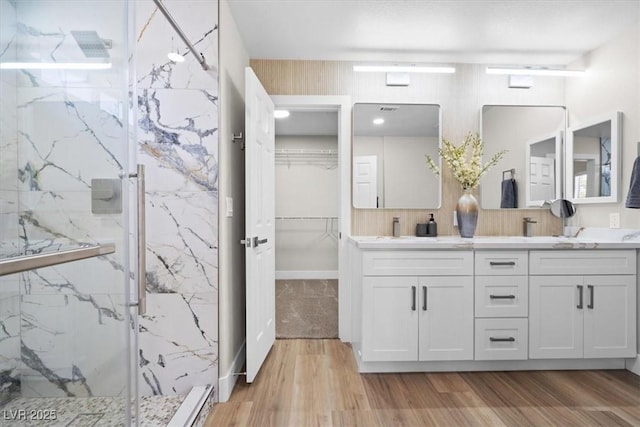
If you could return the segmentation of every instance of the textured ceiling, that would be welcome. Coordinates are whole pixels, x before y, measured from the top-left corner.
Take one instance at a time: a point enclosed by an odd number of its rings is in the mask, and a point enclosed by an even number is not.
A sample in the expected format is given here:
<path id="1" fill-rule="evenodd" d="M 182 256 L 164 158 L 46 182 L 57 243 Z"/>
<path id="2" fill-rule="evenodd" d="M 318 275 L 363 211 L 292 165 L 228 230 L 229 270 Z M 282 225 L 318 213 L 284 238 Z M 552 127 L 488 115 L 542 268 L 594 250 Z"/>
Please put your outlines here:
<path id="1" fill-rule="evenodd" d="M 481 63 L 511 65 L 564 65 L 585 53 L 601 45 L 626 29 L 640 18 L 640 0 L 441 0 L 437 1 L 417 0 L 229 0 L 230 8 L 252 59 L 306 59 L 448 63 Z"/>

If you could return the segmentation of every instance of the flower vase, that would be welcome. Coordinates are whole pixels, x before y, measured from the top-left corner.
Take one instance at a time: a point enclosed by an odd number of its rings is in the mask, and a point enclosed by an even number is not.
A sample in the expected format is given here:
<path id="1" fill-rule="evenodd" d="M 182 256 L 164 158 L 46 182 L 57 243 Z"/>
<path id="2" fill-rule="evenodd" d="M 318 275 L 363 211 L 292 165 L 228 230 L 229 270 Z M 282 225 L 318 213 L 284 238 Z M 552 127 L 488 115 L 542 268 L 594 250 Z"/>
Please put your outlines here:
<path id="1" fill-rule="evenodd" d="M 471 238 L 474 236 L 477 224 L 479 207 L 477 199 L 473 195 L 471 189 L 463 189 L 463 194 L 459 199 L 456 206 L 456 212 L 460 236 L 464 238 Z"/>

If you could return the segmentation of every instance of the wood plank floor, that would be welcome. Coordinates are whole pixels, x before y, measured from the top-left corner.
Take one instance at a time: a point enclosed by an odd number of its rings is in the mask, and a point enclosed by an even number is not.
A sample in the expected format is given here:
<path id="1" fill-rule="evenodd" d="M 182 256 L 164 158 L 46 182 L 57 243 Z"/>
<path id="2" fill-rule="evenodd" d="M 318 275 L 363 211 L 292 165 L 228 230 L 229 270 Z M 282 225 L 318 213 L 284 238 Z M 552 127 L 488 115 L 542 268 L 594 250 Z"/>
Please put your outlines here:
<path id="1" fill-rule="evenodd" d="M 211 427 L 242 426 L 364 426 L 590 426 L 640 426 L 640 377 L 626 371 L 538 371 L 516 372 L 378 374 L 358 374 L 349 345 L 336 340 L 277 340 L 255 382 L 250 385 L 239 379 L 229 402 L 215 404 L 204 426 Z"/>

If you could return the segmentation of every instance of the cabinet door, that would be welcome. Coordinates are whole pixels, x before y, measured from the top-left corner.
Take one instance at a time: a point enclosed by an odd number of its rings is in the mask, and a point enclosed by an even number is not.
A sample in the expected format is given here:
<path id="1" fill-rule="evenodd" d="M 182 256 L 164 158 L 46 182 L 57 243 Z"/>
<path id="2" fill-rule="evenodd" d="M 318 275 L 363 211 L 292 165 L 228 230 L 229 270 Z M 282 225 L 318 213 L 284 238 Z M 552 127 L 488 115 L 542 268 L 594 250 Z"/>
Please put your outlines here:
<path id="1" fill-rule="evenodd" d="M 620 275 L 618 276 L 584 276 L 585 289 L 584 328 L 584 358 L 636 357 L 636 314 L 635 309 L 636 291 L 635 276 Z"/>
<path id="2" fill-rule="evenodd" d="M 580 293 L 582 293 L 582 307 L 586 307 L 586 289 L 583 285 L 583 276 L 530 276 L 529 288 L 530 286 L 529 334 L 530 338 L 529 355 L 531 359 L 583 358 L 583 314 L 584 308 L 578 308 L 580 301 Z"/>
<path id="3" fill-rule="evenodd" d="M 474 318 L 473 311 L 473 278 L 461 276 L 443 276 L 439 277 L 420 277 L 419 298 L 419 311 L 420 315 L 419 328 L 419 358 L 424 361 L 447 360 L 472 360 L 474 348 L 473 343 Z"/>
<path id="4" fill-rule="evenodd" d="M 362 361 L 416 361 L 418 356 L 418 279 L 414 277 L 365 277 L 363 283 Z"/>

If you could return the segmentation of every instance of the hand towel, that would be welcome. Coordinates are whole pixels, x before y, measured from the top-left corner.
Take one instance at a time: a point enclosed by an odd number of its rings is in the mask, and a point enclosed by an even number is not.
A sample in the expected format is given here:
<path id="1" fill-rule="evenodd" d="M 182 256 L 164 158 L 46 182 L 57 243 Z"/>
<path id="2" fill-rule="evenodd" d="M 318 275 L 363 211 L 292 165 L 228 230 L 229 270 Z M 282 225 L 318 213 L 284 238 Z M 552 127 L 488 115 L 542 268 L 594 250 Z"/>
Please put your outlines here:
<path id="1" fill-rule="evenodd" d="M 626 200 L 625 207 L 630 208 L 640 208 L 640 156 L 634 162 L 630 183 L 630 185 Z"/>
<path id="2" fill-rule="evenodd" d="M 501 203 L 500 208 L 517 208 L 517 187 L 516 180 L 512 178 L 503 180 L 501 184 Z"/>

